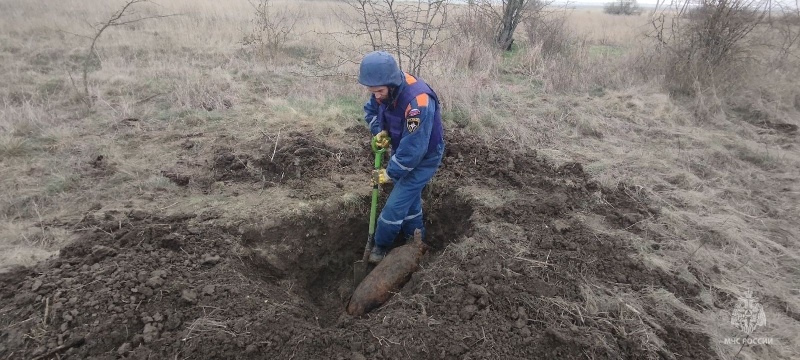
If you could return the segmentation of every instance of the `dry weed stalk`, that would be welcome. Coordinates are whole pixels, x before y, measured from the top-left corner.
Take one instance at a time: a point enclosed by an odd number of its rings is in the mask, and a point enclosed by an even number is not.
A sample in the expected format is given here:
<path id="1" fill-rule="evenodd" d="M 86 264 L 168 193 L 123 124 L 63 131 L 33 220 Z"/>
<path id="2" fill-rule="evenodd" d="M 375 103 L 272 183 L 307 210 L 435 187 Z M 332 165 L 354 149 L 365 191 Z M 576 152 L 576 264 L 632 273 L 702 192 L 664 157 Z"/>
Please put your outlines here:
<path id="1" fill-rule="evenodd" d="M 249 334 L 249 332 L 237 333 L 230 330 L 226 322 L 214 319 L 213 315 L 222 309 L 210 306 L 213 310 L 201 317 L 195 320 L 190 324 L 186 335 L 181 341 L 187 341 L 193 338 L 191 333 L 221 332 L 229 335 L 233 337 Z M 205 305 L 203 308 L 204 314 L 206 311 Z"/>
<path id="2" fill-rule="evenodd" d="M 371 328 L 369 331 L 371 336 L 377 340 L 380 346 L 387 346 L 387 347 L 393 344 L 394 345 L 399 345 L 402 344 L 398 341 L 394 341 L 390 339 L 383 336 L 376 336 L 373 332 Z"/>
<path id="3" fill-rule="evenodd" d="M 436 292 L 437 288 L 454 284 L 454 278 L 450 277 L 439 277 L 436 282 L 435 285 L 432 280 L 426 279 L 422 281 L 422 284 L 428 284 L 431 288 L 432 293 L 436 296 Z"/>

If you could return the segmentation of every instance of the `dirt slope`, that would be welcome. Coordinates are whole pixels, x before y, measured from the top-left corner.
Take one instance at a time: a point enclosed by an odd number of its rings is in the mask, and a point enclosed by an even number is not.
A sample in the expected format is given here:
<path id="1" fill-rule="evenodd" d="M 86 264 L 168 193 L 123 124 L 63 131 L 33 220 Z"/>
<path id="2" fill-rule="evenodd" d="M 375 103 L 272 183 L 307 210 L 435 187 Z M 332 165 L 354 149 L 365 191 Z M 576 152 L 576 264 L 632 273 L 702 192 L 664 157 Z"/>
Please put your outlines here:
<path id="1" fill-rule="evenodd" d="M 352 205 L 334 201 L 295 218 L 276 217 L 270 224 L 240 227 L 218 225 L 215 209 L 163 217 L 136 210 L 125 212 L 99 211 L 86 214 L 81 223 L 46 224 L 76 231 L 81 239 L 63 249 L 59 256 L 35 266 L 0 275 L 0 358 L 17 359 L 42 358 L 94 359 L 217 358 L 339 359 L 392 358 L 526 359 L 713 358 L 708 337 L 698 332 L 687 316 L 665 311 L 651 295 L 663 288 L 689 306 L 700 310 L 699 287 L 645 265 L 624 238 L 593 232 L 579 220 L 586 217 L 601 218 L 609 228 L 638 233 L 637 221 L 658 216 L 658 210 L 626 186 L 603 189 L 585 175 L 579 163 L 555 167 L 530 154 L 518 154 L 460 133 L 451 133 L 444 165 L 425 193 L 426 223 L 437 248 L 426 256 L 421 270 L 389 303 L 363 318 L 350 318 L 344 311 L 351 287 L 351 263 L 360 256 L 367 230 L 368 193 Z M 289 134 L 279 150 L 260 153 L 250 148 L 218 148 L 210 158 L 192 160 L 202 166 L 177 165 L 164 173 L 177 184 L 202 189 L 220 181 L 282 186 L 323 199 L 326 195 L 309 185 L 313 179 L 334 179 L 341 174 L 367 173 L 372 163 L 365 147 L 334 149 L 318 139 Z M 355 131 L 350 143 L 360 144 L 366 133 Z M 259 196 L 257 191 L 239 196 Z"/>

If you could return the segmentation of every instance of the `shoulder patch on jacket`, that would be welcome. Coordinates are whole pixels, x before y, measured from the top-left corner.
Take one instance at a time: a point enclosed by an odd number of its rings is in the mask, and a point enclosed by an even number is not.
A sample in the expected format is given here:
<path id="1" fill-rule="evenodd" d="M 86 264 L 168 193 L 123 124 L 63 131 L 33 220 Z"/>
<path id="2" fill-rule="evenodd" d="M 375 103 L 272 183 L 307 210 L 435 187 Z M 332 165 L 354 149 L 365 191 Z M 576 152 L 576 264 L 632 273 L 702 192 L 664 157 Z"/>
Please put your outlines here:
<path id="1" fill-rule="evenodd" d="M 429 98 L 428 94 L 423 93 L 416 96 L 415 99 L 416 102 L 418 107 L 424 107 L 428 106 Z"/>
<path id="2" fill-rule="evenodd" d="M 415 117 L 419 115 L 421 113 L 419 109 L 414 108 L 414 109 L 409 110 L 407 117 Z"/>
<path id="3" fill-rule="evenodd" d="M 420 119 L 417 117 L 413 117 L 415 118 L 409 118 L 406 120 L 407 124 L 407 128 L 410 133 L 412 133 L 419 128 L 420 123 Z"/>

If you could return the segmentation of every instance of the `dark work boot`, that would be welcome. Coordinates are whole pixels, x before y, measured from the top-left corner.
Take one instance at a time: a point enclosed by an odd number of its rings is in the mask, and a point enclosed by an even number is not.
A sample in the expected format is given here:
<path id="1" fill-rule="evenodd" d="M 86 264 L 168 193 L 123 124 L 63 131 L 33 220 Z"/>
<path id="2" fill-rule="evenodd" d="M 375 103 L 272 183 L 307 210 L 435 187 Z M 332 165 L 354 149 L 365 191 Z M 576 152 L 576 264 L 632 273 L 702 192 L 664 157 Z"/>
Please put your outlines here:
<path id="1" fill-rule="evenodd" d="M 373 264 L 377 264 L 381 262 L 384 258 L 388 252 L 388 248 L 383 247 L 378 245 L 374 245 L 368 259 L 369 263 Z"/>

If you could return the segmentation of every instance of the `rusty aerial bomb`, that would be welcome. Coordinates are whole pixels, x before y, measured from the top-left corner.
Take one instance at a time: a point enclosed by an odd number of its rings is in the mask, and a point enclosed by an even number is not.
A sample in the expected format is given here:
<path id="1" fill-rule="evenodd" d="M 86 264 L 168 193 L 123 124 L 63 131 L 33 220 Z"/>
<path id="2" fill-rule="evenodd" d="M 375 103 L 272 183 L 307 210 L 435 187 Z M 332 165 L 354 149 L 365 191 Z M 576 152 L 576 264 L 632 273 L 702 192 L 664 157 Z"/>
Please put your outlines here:
<path id="1" fill-rule="evenodd" d="M 405 245 L 393 249 L 364 279 L 356 288 L 347 306 L 347 312 L 354 316 L 361 316 L 380 306 L 390 299 L 393 293 L 398 291 L 409 281 L 411 276 L 419 267 L 420 260 L 429 247 L 421 241 L 421 230 L 416 230 L 412 241 Z"/>

